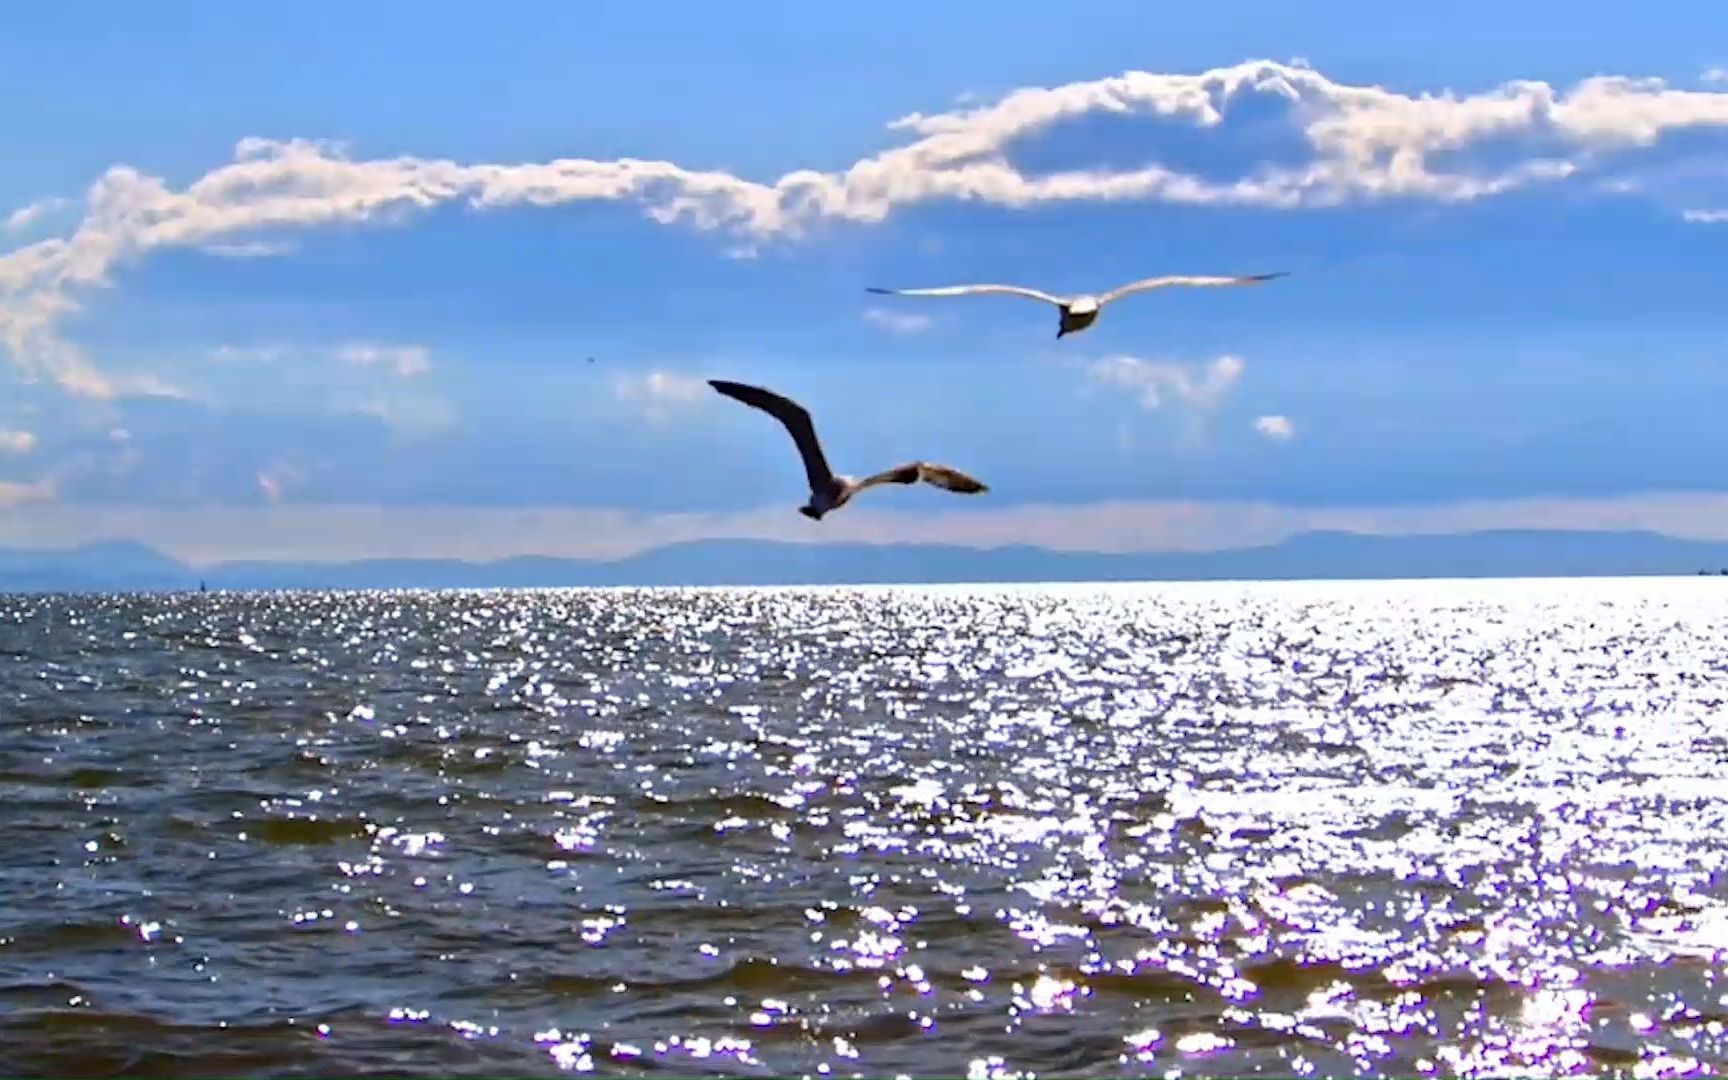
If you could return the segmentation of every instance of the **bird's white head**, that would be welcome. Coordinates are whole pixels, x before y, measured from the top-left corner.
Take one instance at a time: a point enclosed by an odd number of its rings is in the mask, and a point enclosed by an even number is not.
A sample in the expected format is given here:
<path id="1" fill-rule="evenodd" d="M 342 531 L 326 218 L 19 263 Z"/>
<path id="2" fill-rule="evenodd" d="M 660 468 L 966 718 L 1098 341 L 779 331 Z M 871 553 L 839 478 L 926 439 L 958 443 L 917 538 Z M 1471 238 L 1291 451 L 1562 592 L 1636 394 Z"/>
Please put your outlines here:
<path id="1" fill-rule="evenodd" d="M 1097 311 L 1099 307 L 1099 302 L 1096 296 L 1079 296 L 1072 299 L 1068 305 L 1069 310 L 1076 314 L 1085 314 Z"/>

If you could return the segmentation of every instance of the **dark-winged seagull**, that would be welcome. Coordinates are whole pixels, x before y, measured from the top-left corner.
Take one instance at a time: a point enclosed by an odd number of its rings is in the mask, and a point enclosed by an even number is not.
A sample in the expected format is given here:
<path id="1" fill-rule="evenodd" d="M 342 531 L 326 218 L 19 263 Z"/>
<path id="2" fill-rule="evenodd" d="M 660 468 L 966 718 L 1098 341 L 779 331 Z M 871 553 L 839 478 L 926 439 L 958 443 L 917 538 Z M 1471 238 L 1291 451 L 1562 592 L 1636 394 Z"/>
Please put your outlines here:
<path id="1" fill-rule="evenodd" d="M 808 412 L 794 401 L 762 388 L 725 380 L 709 380 L 709 384 L 721 394 L 766 412 L 780 421 L 792 436 L 803 462 L 810 490 L 810 499 L 798 512 L 818 522 L 825 515 L 847 504 L 854 496 L 871 487 L 887 483 L 911 484 L 921 481 L 951 492 L 973 494 L 988 491 L 987 486 L 962 472 L 946 466 L 917 461 L 901 465 L 858 480 L 848 476 L 834 474 L 828 465 Z"/>
<path id="2" fill-rule="evenodd" d="M 1251 285 L 1288 275 L 1286 271 L 1238 277 L 1208 276 L 1166 276 L 1152 277 L 1124 285 L 1097 296 L 1083 295 L 1060 297 L 1027 287 L 996 284 L 981 284 L 915 289 L 890 289 L 870 287 L 865 291 L 883 295 L 940 297 L 982 294 L 1016 295 L 1040 300 L 1058 306 L 1060 313 L 1058 338 L 1085 329 L 1094 323 L 1104 305 L 1133 293 L 1171 286 L 1207 287 Z"/>

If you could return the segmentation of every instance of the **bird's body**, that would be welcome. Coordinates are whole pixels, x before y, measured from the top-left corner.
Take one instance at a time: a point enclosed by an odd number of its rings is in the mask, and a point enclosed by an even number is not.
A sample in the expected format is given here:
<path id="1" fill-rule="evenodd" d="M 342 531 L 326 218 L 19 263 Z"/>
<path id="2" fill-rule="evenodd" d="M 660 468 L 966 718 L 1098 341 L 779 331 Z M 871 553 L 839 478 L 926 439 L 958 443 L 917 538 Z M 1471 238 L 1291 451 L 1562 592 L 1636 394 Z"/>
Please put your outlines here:
<path id="1" fill-rule="evenodd" d="M 1096 297 L 1088 296 L 1079 296 L 1071 299 L 1065 304 L 1060 304 L 1058 338 L 1087 328 L 1095 322 L 1101 310 L 1101 305 Z"/>
<path id="2" fill-rule="evenodd" d="M 1286 275 L 1284 271 L 1265 274 L 1234 277 L 1198 276 L 1163 276 L 1144 279 L 1124 285 L 1100 295 L 1058 296 L 1034 289 L 1019 286 L 992 284 L 967 285 L 920 289 L 890 289 L 871 287 L 865 291 L 877 294 L 910 296 L 1017 295 L 1050 303 L 1059 309 L 1059 325 L 1057 338 L 1086 329 L 1096 321 L 1104 305 L 1132 293 L 1172 286 L 1229 286 L 1255 284 Z"/>
<path id="3" fill-rule="evenodd" d="M 829 467 L 808 412 L 795 402 L 765 389 L 725 380 L 709 380 L 710 385 L 720 393 L 772 415 L 786 427 L 799 449 L 811 495 L 798 512 L 818 522 L 826 515 L 844 506 L 862 491 L 881 484 L 913 484 L 921 481 L 953 492 L 970 494 L 988 491 L 986 485 L 963 473 L 946 466 L 916 461 L 897 466 L 861 479 L 834 473 Z"/>

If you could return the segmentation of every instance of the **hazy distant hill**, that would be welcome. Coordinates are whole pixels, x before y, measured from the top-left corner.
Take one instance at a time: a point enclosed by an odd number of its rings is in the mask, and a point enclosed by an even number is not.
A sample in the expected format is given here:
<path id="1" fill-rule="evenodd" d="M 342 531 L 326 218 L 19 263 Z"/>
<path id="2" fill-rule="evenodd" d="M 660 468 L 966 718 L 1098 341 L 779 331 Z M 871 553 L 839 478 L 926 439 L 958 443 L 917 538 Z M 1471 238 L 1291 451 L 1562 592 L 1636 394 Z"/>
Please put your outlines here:
<path id="1" fill-rule="evenodd" d="M 196 586 L 196 572 L 147 546 L 127 541 L 107 541 L 59 551 L 40 551 L 0 548 L 0 590 L 61 590 L 166 589 L 186 587 L 188 580 Z"/>
<path id="2" fill-rule="evenodd" d="M 192 568 L 140 544 L 116 540 L 63 551 L 0 550 L 0 591 L 194 589 L 201 580 L 214 588 L 394 588 L 1028 581 L 1385 578 L 1685 574 L 1728 567 L 1728 543 L 1680 540 L 1652 533 L 1494 531 L 1451 535 L 1380 537 L 1338 533 L 1307 533 L 1274 545 L 1217 552 L 1114 555 L 1057 552 L 1025 546 L 984 550 L 938 545 L 827 545 L 721 540 L 671 545 L 617 561 L 525 557 L 480 564 L 451 560 L 369 560 L 343 563 L 238 562 Z"/>

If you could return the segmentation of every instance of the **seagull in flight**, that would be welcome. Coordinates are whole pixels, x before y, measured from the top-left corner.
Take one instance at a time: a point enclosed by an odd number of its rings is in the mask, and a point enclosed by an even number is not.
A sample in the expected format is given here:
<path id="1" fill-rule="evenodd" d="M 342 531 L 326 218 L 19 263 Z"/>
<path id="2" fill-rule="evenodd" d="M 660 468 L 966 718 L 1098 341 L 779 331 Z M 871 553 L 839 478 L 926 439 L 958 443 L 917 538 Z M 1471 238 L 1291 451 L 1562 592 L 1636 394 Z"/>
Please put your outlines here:
<path id="1" fill-rule="evenodd" d="M 721 394 L 766 412 L 781 422 L 792 436 L 803 462 L 810 490 L 809 500 L 798 512 L 818 522 L 823 516 L 847 504 L 854 496 L 871 487 L 889 483 L 909 485 L 921 481 L 951 492 L 973 494 L 988 491 L 987 486 L 966 474 L 946 466 L 916 461 L 894 467 L 859 480 L 831 472 L 808 412 L 794 401 L 762 388 L 725 380 L 709 380 L 709 384 Z"/>
<path id="2" fill-rule="evenodd" d="M 1287 276 L 1287 272 L 1271 273 L 1236 277 L 1214 276 L 1157 276 L 1126 284 L 1099 295 L 1056 296 L 1039 290 L 1020 286 L 996 284 L 979 284 L 917 289 L 890 289 L 870 287 L 865 290 L 873 294 L 936 297 L 982 294 L 1001 294 L 1022 296 L 1047 302 L 1059 308 L 1060 314 L 1057 338 L 1086 329 L 1094 323 L 1104 305 L 1133 293 L 1173 286 L 1206 287 L 1249 285 Z"/>

